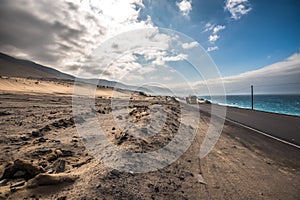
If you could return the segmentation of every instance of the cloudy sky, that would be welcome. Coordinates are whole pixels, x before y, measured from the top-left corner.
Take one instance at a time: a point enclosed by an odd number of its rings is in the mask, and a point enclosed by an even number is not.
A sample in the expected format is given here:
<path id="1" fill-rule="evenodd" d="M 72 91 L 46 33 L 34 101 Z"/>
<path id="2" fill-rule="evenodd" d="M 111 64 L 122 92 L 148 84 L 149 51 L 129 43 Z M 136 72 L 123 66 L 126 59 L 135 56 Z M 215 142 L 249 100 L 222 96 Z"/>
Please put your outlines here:
<path id="1" fill-rule="evenodd" d="M 251 84 L 257 87 L 260 93 L 299 93 L 300 83 L 300 28 L 299 24 L 300 14 L 300 2 L 296 0 L 277 1 L 265 0 L 120 0 L 59 0 L 55 1 L 37 0 L 1 0 L 0 5 L 0 51 L 16 57 L 28 59 L 57 69 L 72 74 L 79 74 L 85 77 L 99 77 L 116 80 L 121 77 L 121 81 L 136 84 L 144 83 L 148 77 L 148 82 L 158 82 L 162 84 L 170 84 L 177 88 L 180 84 L 179 80 L 191 82 L 192 87 L 202 88 L 204 84 L 210 83 L 215 84 L 216 80 L 223 80 L 227 93 L 245 93 Z M 195 61 L 202 56 L 201 66 L 196 69 L 201 73 L 196 76 L 190 61 Z M 184 34 L 179 36 L 167 31 L 162 31 L 156 28 L 167 28 Z M 132 34 L 127 34 L 130 40 L 118 36 L 118 34 L 133 30 Z M 148 48 L 151 44 L 155 49 L 141 49 L 145 44 Z M 135 31 L 142 29 L 149 30 L 141 32 Z M 109 63 L 110 59 L 115 59 L 114 63 Z M 104 51 L 104 47 L 109 48 L 108 52 Z"/>

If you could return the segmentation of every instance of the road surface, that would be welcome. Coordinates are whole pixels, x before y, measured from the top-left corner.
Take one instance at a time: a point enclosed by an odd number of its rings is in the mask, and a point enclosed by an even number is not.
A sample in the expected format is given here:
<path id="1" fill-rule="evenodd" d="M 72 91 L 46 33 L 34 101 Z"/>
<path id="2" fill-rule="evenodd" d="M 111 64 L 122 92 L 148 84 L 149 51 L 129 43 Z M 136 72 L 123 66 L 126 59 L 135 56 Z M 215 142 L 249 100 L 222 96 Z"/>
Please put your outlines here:
<path id="1" fill-rule="evenodd" d="M 252 128 L 259 130 L 268 134 L 289 142 L 300 146 L 300 117 L 294 116 L 271 113 L 253 110 L 244 109 L 232 107 L 227 107 L 226 119 L 234 121 Z M 210 113 L 211 109 L 211 105 L 207 104 L 200 104 L 199 106 L 200 110 Z M 222 109 L 222 106 L 216 105 L 216 109 Z"/>
<path id="2" fill-rule="evenodd" d="M 234 107 L 227 107 L 226 114 L 226 119 L 227 119 L 263 132 L 267 134 L 288 142 L 296 145 L 300 147 L 300 117 L 288 115 L 272 113 L 260 111 L 245 109 L 238 108 Z M 199 106 L 199 109 L 207 113 L 211 113 L 211 104 L 200 104 L 198 105 L 190 105 L 196 108 Z M 224 106 L 214 104 L 214 108 L 218 113 L 218 110 L 224 109 Z M 180 100 L 180 102 L 185 103 L 185 101 Z"/>

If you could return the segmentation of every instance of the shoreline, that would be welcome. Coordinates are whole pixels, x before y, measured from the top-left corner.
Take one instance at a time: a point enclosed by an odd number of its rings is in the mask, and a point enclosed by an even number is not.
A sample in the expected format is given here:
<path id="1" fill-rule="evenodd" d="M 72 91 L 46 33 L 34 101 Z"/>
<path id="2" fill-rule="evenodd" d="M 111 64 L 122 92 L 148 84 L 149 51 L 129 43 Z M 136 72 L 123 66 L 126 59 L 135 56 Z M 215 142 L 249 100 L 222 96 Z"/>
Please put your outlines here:
<path id="1" fill-rule="evenodd" d="M 250 108 L 236 106 L 232 105 L 217 103 L 212 103 L 212 104 L 220 106 L 228 107 L 232 108 L 236 108 L 245 110 L 254 111 L 262 112 L 272 114 L 285 115 L 283 116 L 299 117 L 300 119 L 300 114 L 298 115 L 289 114 L 277 112 L 268 111 L 264 110 L 253 109 L 253 110 Z"/>
<path id="2" fill-rule="evenodd" d="M 231 107 L 243 109 L 250 110 L 252 110 L 250 106 L 249 107 L 245 107 L 232 104 L 228 104 L 215 102 L 212 102 L 211 99 L 206 98 L 202 97 L 197 99 L 202 99 L 211 102 L 213 104 L 221 106 Z M 273 111 L 260 109 L 256 109 L 255 106 L 253 110 L 262 112 L 278 114 L 290 116 L 293 116 L 300 117 L 300 113 L 293 114 L 291 113 L 285 113 L 278 111 Z M 283 94 L 275 95 L 277 94 L 265 95 L 261 94 L 256 96 L 288 96 L 286 95 L 293 96 L 300 96 L 299 94 Z M 248 95 L 227 95 L 226 97 L 227 99 L 227 96 L 250 96 Z"/>

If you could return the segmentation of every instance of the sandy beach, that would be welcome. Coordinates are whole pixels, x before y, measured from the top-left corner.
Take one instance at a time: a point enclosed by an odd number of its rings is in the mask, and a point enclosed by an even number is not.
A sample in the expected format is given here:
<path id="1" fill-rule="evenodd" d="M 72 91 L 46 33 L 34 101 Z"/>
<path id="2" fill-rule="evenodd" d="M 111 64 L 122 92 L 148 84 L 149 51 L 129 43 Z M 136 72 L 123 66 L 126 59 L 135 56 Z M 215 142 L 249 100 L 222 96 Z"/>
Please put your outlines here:
<path id="1" fill-rule="evenodd" d="M 300 169 L 299 150 L 255 133 L 249 130 L 229 122 L 225 123 L 220 139 L 209 155 L 203 159 L 199 159 L 199 148 L 207 131 L 210 115 L 205 112 L 200 112 L 201 117 L 198 127 L 189 127 L 193 129 L 198 129 L 196 136 L 188 150 L 176 161 L 162 169 L 152 172 L 136 174 L 119 171 L 108 167 L 88 151 L 77 132 L 72 113 L 72 91 L 73 86 L 71 82 L 12 78 L 0 78 L 0 105 L 1 109 L 0 122 L 1 129 L 0 184 L 0 199 L 172 199 L 298 199 L 300 189 Z M 146 152 L 158 149 L 167 144 L 174 136 L 179 125 L 178 118 L 180 114 L 177 101 L 172 98 L 145 95 L 141 93 L 134 93 L 131 98 L 129 118 L 141 125 L 149 121 L 149 109 L 151 105 L 165 105 L 164 109 L 168 114 L 165 125 L 161 132 L 147 140 L 130 136 L 126 133 L 134 130 L 130 128 L 122 129 L 116 125 L 111 114 L 110 100 L 113 90 L 109 88 L 98 88 L 96 102 L 96 113 L 108 139 L 120 148 L 136 152 Z M 190 114 L 200 111 L 191 107 Z"/>

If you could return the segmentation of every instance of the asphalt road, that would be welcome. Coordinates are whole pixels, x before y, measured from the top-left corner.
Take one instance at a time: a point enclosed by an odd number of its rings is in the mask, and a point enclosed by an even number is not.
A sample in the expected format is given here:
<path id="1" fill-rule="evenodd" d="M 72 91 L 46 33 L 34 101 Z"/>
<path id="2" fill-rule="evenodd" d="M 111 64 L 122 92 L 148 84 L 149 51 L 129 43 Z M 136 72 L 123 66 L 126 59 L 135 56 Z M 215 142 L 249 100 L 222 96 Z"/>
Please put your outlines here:
<path id="1" fill-rule="evenodd" d="M 260 111 L 230 107 L 226 107 L 226 119 L 230 120 L 265 133 L 267 134 L 296 145 L 300 146 L 300 117 L 288 115 L 272 113 Z M 199 109 L 207 113 L 211 113 L 211 104 L 201 104 L 195 105 L 189 104 L 189 105 Z M 224 106 L 214 104 L 214 109 L 217 111 L 214 113 L 218 113 L 218 110 L 223 110 Z M 178 99 L 182 103 L 186 103 L 184 100 Z"/>
<path id="2" fill-rule="evenodd" d="M 278 138 L 297 145 L 300 145 L 300 117 L 294 116 L 271 113 L 253 110 L 244 109 L 231 107 L 227 107 L 226 119 L 231 120 L 263 132 Z M 207 104 L 200 104 L 199 106 L 200 110 L 211 113 L 211 105 Z M 215 105 L 215 109 L 222 109 L 223 106 Z M 198 105 L 193 105 L 196 107 Z"/>

